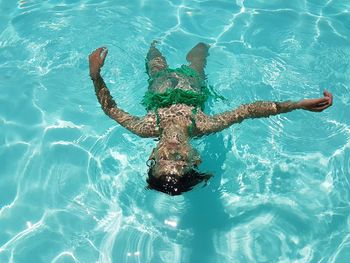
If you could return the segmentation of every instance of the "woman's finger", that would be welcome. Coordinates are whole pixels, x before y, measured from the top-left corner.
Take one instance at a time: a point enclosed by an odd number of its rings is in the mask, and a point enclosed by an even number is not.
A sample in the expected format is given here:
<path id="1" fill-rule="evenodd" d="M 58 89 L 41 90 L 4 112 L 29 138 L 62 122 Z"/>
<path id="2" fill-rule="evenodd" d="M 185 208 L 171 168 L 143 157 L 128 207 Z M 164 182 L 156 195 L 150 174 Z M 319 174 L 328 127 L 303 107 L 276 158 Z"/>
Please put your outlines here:
<path id="1" fill-rule="evenodd" d="M 328 93 L 329 102 L 330 106 L 333 104 L 333 97 L 332 93 Z"/>
<path id="2" fill-rule="evenodd" d="M 329 101 L 328 100 L 328 98 L 324 97 L 320 98 L 314 99 L 309 99 L 305 101 L 307 101 L 309 105 L 315 105 Z"/>
<path id="3" fill-rule="evenodd" d="M 323 93 L 324 95 L 324 96 L 328 98 L 329 104 L 332 105 L 333 101 L 333 97 L 332 93 L 331 93 L 326 90 L 325 89 Z"/>
<path id="4" fill-rule="evenodd" d="M 108 49 L 104 48 L 103 49 L 103 50 L 101 54 L 101 59 L 104 61 L 108 53 Z"/>
<path id="5" fill-rule="evenodd" d="M 325 97 L 328 97 L 332 94 L 326 90 L 325 89 L 323 93 Z"/>
<path id="6" fill-rule="evenodd" d="M 327 101 L 319 103 L 316 105 L 314 106 L 317 107 L 324 106 L 325 105 L 329 105 L 329 100 L 327 100 Z"/>
<path id="7" fill-rule="evenodd" d="M 312 111 L 314 111 L 318 112 L 322 111 L 330 106 L 331 105 L 327 104 L 326 105 L 315 107 L 312 108 Z"/>
<path id="8" fill-rule="evenodd" d="M 101 48 L 97 48 L 95 51 L 96 53 L 101 54 L 102 50 L 103 52 L 103 47 L 99 47 Z"/>

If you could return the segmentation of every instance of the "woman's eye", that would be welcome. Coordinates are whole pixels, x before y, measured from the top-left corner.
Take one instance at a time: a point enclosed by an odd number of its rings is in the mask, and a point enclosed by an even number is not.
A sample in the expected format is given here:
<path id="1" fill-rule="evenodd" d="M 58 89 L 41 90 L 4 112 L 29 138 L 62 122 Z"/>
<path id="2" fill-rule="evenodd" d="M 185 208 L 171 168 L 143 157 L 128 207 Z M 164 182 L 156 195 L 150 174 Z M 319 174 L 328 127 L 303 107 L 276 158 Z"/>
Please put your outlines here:
<path id="1" fill-rule="evenodd" d="M 176 154 L 175 156 L 175 160 L 178 161 L 185 161 L 185 158 L 180 154 Z"/>

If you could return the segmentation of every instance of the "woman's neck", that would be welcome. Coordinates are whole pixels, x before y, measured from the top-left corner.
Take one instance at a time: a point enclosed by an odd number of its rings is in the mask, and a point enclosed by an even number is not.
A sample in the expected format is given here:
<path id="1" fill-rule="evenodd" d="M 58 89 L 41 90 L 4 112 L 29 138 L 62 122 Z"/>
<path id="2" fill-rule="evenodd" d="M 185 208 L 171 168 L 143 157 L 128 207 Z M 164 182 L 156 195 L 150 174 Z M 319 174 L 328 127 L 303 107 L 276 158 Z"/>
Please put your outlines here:
<path id="1" fill-rule="evenodd" d="M 179 155 L 182 156 L 181 159 L 188 159 L 189 155 L 191 149 L 190 140 L 186 126 L 185 128 L 177 124 L 170 124 L 165 127 L 160 137 L 159 142 L 157 146 L 157 153 L 159 157 L 166 159 L 172 159 Z"/>
<path id="2" fill-rule="evenodd" d="M 163 129 L 163 130 L 160 137 L 160 143 L 182 144 L 188 144 L 190 137 L 189 139 L 188 127 L 180 125 L 181 124 L 172 123 L 168 123 Z"/>

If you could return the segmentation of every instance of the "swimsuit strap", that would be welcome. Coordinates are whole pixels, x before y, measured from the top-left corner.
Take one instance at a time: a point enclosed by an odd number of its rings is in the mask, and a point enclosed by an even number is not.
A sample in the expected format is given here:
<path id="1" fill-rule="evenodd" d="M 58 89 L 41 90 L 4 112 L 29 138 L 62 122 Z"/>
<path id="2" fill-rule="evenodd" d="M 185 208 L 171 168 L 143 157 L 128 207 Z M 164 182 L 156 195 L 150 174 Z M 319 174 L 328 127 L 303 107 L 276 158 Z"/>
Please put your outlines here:
<path id="1" fill-rule="evenodd" d="M 198 108 L 196 108 L 196 107 L 192 109 L 191 121 L 191 125 L 188 128 L 189 135 L 192 136 L 193 134 L 193 130 L 196 125 L 195 118 L 193 117 L 197 114 Z"/>

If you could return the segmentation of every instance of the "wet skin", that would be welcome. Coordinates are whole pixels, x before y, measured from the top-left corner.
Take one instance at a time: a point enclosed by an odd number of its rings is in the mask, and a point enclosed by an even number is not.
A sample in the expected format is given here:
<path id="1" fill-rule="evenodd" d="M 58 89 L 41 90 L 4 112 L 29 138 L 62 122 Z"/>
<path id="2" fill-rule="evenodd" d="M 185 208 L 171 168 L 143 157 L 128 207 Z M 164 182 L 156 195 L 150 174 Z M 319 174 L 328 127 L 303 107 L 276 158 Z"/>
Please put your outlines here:
<path id="1" fill-rule="evenodd" d="M 160 109 L 158 115 L 159 113 L 160 122 L 159 126 L 162 131 L 160 137 L 158 144 L 150 156 L 155 162 L 154 168 L 154 176 L 158 177 L 169 174 L 172 175 L 180 176 L 191 169 L 195 168 L 200 162 L 200 158 L 196 150 L 190 144 L 191 135 L 189 131 L 192 124 L 191 116 L 193 107 L 181 104 L 179 104 L 165 109 Z"/>
<path id="2" fill-rule="evenodd" d="M 331 106 L 333 102 L 332 93 L 324 91 L 324 97 L 297 101 L 274 102 L 270 101 L 259 101 L 249 104 L 244 104 L 233 110 L 211 116 L 205 114 L 199 109 L 193 114 L 194 107 L 183 104 L 175 104 L 165 108 L 158 109 L 157 113 L 153 111 L 149 111 L 146 116 L 142 117 L 133 116 L 119 108 L 113 99 L 100 74 L 101 70 L 108 52 L 106 48 L 98 48 L 89 55 L 90 76 L 93 82 L 97 98 L 104 112 L 121 125 L 141 137 L 147 138 L 154 137 L 159 138 L 158 144 L 149 158 L 153 161 L 154 176 L 158 177 L 169 175 L 180 177 L 187 171 L 197 167 L 200 162 L 200 158 L 197 152 L 190 144 L 190 139 L 221 131 L 235 123 L 239 123 L 246 119 L 267 117 L 300 109 L 316 112 L 320 112 Z M 149 88 L 153 91 L 163 93 L 169 88 L 174 88 L 187 90 L 198 91 L 198 83 L 192 79 L 188 79 L 175 73 L 169 73 L 153 83 Z M 209 46 L 200 42 L 188 53 L 187 58 L 191 67 L 199 72 L 197 73 L 204 77 L 204 69 Z M 168 67 L 165 59 L 152 43 L 147 56 L 147 69 L 150 77 L 158 72 Z"/>

